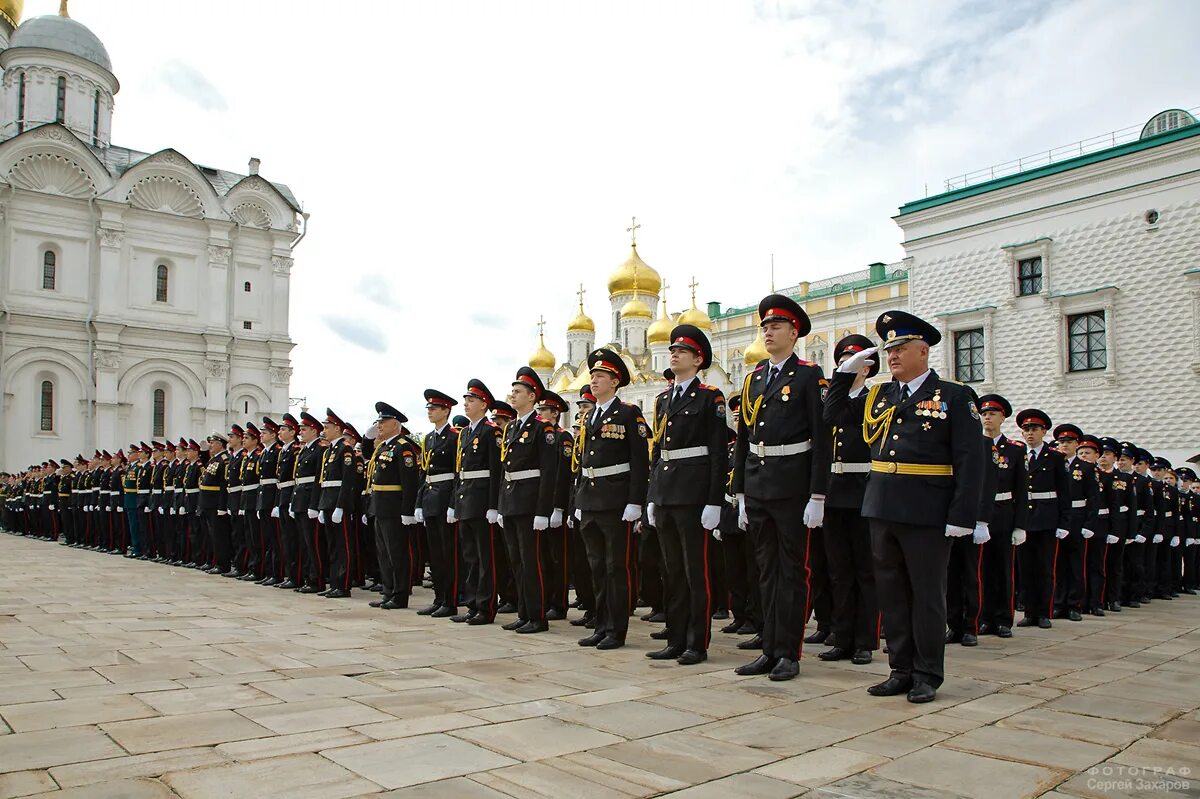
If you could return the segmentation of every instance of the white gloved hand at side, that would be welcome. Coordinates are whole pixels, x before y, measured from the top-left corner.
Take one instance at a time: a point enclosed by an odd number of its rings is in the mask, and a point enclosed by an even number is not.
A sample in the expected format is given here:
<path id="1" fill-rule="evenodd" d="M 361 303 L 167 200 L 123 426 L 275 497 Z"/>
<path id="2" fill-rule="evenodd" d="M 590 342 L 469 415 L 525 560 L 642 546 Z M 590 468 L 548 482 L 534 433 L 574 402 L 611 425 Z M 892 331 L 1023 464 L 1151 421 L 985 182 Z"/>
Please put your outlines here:
<path id="1" fill-rule="evenodd" d="M 1018 546 L 1024 543 L 1027 538 L 1027 534 L 1025 530 L 1018 528 L 1012 532 L 1012 546 Z"/>
<path id="2" fill-rule="evenodd" d="M 271 509 L 271 518 L 280 518 L 279 508 L 280 507 L 276 506 Z"/>
<path id="3" fill-rule="evenodd" d="M 714 539 L 718 541 L 722 541 L 723 540 L 721 532 L 719 529 L 713 529 L 711 532 Z"/>
<path id="4" fill-rule="evenodd" d="M 745 494 L 737 494 L 736 496 L 738 508 L 738 525 L 740 529 L 744 531 L 748 529 L 748 514 L 746 508 Z"/>
<path id="5" fill-rule="evenodd" d="M 720 523 L 721 513 L 721 506 L 717 505 L 705 505 L 702 510 L 701 521 L 703 529 L 708 530 L 716 530 Z"/>
<path id="6" fill-rule="evenodd" d="M 634 504 L 627 504 L 622 515 L 621 520 L 629 523 L 638 521 L 641 517 L 641 506 Z"/>
<path id="7" fill-rule="evenodd" d="M 455 524 L 457 521 L 457 517 L 454 508 L 448 508 L 446 512 L 446 520 L 448 524 Z"/>
<path id="8" fill-rule="evenodd" d="M 1120 539 L 1116 536 L 1110 534 L 1106 536 L 1106 543 L 1110 545 L 1117 544 Z"/>
<path id="9" fill-rule="evenodd" d="M 423 524 L 425 520 L 424 517 L 423 509 L 419 508 L 415 508 L 414 515 L 417 523 Z"/>
<path id="10" fill-rule="evenodd" d="M 1065 539 L 1069 534 L 1069 530 L 1061 528 L 1056 529 L 1056 538 L 1060 539 Z"/>
<path id="11" fill-rule="evenodd" d="M 335 508 L 332 513 L 331 518 L 331 522 L 334 524 L 339 524 L 342 522 L 344 515 L 344 510 L 341 508 Z"/>
<path id="12" fill-rule="evenodd" d="M 1152 540 L 1152 544 L 1159 544 L 1163 542 L 1164 538 L 1163 534 L 1154 534 Z"/>
<path id="13" fill-rule="evenodd" d="M 656 519 L 656 504 L 652 502 L 646 505 L 646 517 L 650 526 L 655 527 L 657 526 Z"/>
<path id="14" fill-rule="evenodd" d="M 504 516 L 501 514 L 497 514 L 495 524 L 502 529 L 504 528 Z"/>
<path id="15" fill-rule="evenodd" d="M 823 526 L 824 512 L 824 497 L 819 498 L 814 496 L 810 498 L 803 512 L 803 521 L 805 525 L 810 528 L 815 528 Z"/>
<path id="16" fill-rule="evenodd" d="M 988 542 L 991 538 L 988 524 L 984 522 L 977 522 L 973 531 L 973 543 L 978 544 L 983 544 Z"/>
<path id="17" fill-rule="evenodd" d="M 499 514 L 497 510 L 493 509 L 486 510 L 486 518 L 489 524 L 497 524 L 499 518 Z"/>
<path id="18" fill-rule="evenodd" d="M 1091 539 L 1094 535 L 1094 531 L 1086 528 L 1082 528 L 1081 532 L 1084 539 Z"/>
<path id="19" fill-rule="evenodd" d="M 417 524 L 417 520 L 415 516 L 401 516 L 402 525 L 411 526 Z M 364 515 L 363 519 L 366 524 L 366 518 Z"/>
<path id="20" fill-rule="evenodd" d="M 576 508 L 574 512 L 574 518 L 579 521 L 581 521 L 582 513 L 581 509 Z"/>
<path id="21" fill-rule="evenodd" d="M 1170 539 L 1169 546 L 1174 547 L 1178 547 L 1180 543 L 1180 536 L 1174 536 Z"/>
<path id="22" fill-rule="evenodd" d="M 550 524 L 550 519 L 546 516 L 534 516 L 532 524 L 532 529 L 535 531 L 542 531 L 548 529 Z"/>
<path id="23" fill-rule="evenodd" d="M 307 511 L 307 515 L 310 520 L 319 520 L 321 514 L 316 510 L 310 508 Z"/>
<path id="24" fill-rule="evenodd" d="M 1139 534 L 1134 537 L 1134 542 L 1138 544 L 1142 544 L 1146 543 L 1147 538 L 1143 535 Z"/>
<path id="25" fill-rule="evenodd" d="M 326 518 L 324 510 L 319 510 L 317 518 L 319 523 L 323 525 L 326 523 Z"/>
<path id="26" fill-rule="evenodd" d="M 564 514 L 562 509 L 558 508 L 554 508 L 550 517 L 549 526 L 552 528 L 559 528 L 563 526 L 563 518 Z"/>

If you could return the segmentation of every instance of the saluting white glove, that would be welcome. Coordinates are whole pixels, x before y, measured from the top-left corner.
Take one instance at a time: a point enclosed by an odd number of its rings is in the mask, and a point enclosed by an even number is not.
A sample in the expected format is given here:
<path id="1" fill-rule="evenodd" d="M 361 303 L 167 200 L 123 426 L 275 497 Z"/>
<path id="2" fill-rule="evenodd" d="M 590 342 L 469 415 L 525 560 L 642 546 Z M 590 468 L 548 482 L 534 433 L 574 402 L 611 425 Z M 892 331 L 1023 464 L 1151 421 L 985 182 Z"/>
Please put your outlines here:
<path id="1" fill-rule="evenodd" d="M 535 531 L 542 531 L 548 529 L 550 521 L 549 517 L 545 516 L 534 516 L 532 524 L 532 529 Z"/>
<path id="2" fill-rule="evenodd" d="M 736 497 L 738 508 L 738 525 L 740 529 L 744 531 L 748 529 L 748 514 L 746 508 L 745 494 L 737 494 Z"/>
<path id="3" fill-rule="evenodd" d="M 1016 528 L 1012 534 L 1012 546 L 1018 546 L 1026 542 L 1027 534 L 1024 529 Z"/>
<path id="4" fill-rule="evenodd" d="M 723 540 L 721 531 L 718 529 L 712 529 L 711 533 L 714 539 L 718 541 L 722 541 Z"/>
<path id="5" fill-rule="evenodd" d="M 493 509 L 486 510 L 486 518 L 489 524 L 496 524 L 499 518 L 499 514 L 497 510 Z"/>
<path id="6" fill-rule="evenodd" d="M 1116 536 L 1110 534 L 1106 536 L 1106 543 L 1110 545 L 1117 544 L 1120 539 Z"/>
<path id="7" fill-rule="evenodd" d="M 334 524 L 340 524 L 344 516 L 344 510 L 341 508 L 335 508 L 332 513 L 331 518 L 331 522 Z"/>
<path id="8" fill-rule="evenodd" d="M 425 520 L 424 518 L 423 509 L 417 507 L 414 512 L 414 516 L 416 523 L 423 524 Z"/>
<path id="9" fill-rule="evenodd" d="M 622 521 L 631 523 L 640 520 L 641 516 L 641 506 L 632 503 L 626 505 L 621 518 Z"/>
<path id="10" fill-rule="evenodd" d="M 701 521 L 703 529 L 708 530 L 716 530 L 720 524 L 721 512 L 721 506 L 717 505 L 705 505 L 702 510 Z"/>
<path id="11" fill-rule="evenodd" d="M 455 524 L 457 520 L 457 516 L 453 507 L 447 509 L 446 514 L 446 520 L 448 524 Z"/>
<path id="12" fill-rule="evenodd" d="M 563 526 L 563 518 L 564 514 L 562 509 L 558 508 L 554 508 L 550 517 L 549 526 L 552 528 L 559 528 Z"/>
<path id="13" fill-rule="evenodd" d="M 576 508 L 574 512 L 574 518 L 579 521 L 581 521 L 582 513 L 581 509 Z"/>
<path id="14" fill-rule="evenodd" d="M 1139 534 L 1134 537 L 1134 542 L 1138 544 L 1142 544 L 1146 543 L 1147 539 L 1144 535 Z"/>
<path id="15" fill-rule="evenodd" d="M 402 514 L 401 520 L 403 525 L 410 526 L 414 525 L 418 522 L 415 516 L 403 516 Z"/>
<path id="16" fill-rule="evenodd" d="M 309 508 L 307 511 L 308 518 L 312 520 L 320 520 L 320 514 L 317 510 Z"/>
<path id="17" fill-rule="evenodd" d="M 656 521 L 656 504 L 651 502 L 646 505 L 646 518 L 650 526 L 655 527 L 657 526 Z M 710 527 L 705 529 L 711 529 Z"/>
<path id="18" fill-rule="evenodd" d="M 855 374 L 864 367 L 874 364 L 874 357 L 878 351 L 878 347 L 870 347 L 857 353 L 837 367 L 837 372 Z"/>
<path id="19" fill-rule="evenodd" d="M 1175 536 L 1170 539 L 1169 546 L 1174 547 L 1178 547 L 1180 543 L 1180 539 L 1179 536 Z"/>
<path id="20" fill-rule="evenodd" d="M 948 537 L 961 537 L 973 534 L 973 528 L 948 524 L 946 526 L 945 535 Z"/>
<path id="21" fill-rule="evenodd" d="M 280 514 L 279 513 L 279 508 L 280 507 L 276 506 L 271 509 L 270 518 L 279 518 Z"/>
<path id="22" fill-rule="evenodd" d="M 810 528 L 817 528 L 823 526 L 824 512 L 824 497 L 819 497 L 813 496 L 809 500 L 803 513 L 803 521 L 805 525 Z"/>
<path id="23" fill-rule="evenodd" d="M 1152 540 L 1152 544 L 1159 544 L 1163 542 L 1164 538 L 1163 534 L 1154 534 Z"/>
<path id="24" fill-rule="evenodd" d="M 367 440 L 375 440 L 378 435 L 378 422 L 374 423 L 365 431 L 364 436 Z"/>
<path id="25" fill-rule="evenodd" d="M 982 522 L 977 522 L 973 531 L 973 543 L 980 545 L 990 541 L 990 532 L 988 523 Z"/>
<path id="26" fill-rule="evenodd" d="M 1061 528 L 1056 529 L 1056 538 L 1060 539 L 1065 539 L 1069 534 L 1069 530 Z"/>

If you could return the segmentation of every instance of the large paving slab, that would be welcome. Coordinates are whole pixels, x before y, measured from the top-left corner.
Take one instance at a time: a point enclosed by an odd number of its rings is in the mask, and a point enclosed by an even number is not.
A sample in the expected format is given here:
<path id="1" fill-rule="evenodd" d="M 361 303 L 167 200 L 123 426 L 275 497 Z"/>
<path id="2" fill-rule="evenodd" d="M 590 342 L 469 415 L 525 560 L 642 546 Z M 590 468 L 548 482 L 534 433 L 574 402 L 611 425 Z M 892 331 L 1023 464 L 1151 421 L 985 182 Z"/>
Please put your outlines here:
<path id="1" fill-rule="evenodd" d="M 633 619 L 627 648 L 605 652 L 577 647 L 582 630 L 557 621 L 546 635 L 523 636 L 366 606 L 377 595 L 358 590 L 350 600 L 332 601 L 1 535 L 0 560 L 19 565 L 0 574 L 0 799 L 23 796 L 100 797 L 314 797 L 389 796 L 429 799 L 497 799 L 517 797 L 647 797 L 674 793 L 684 799 L 819 796 L 865 799 L 961 799 L 965 797 L 1132 797 L 1200 795 L 1200 702 L 1200 599 L 1189 597 L 1043 630 L 1021 630 L 1009 641 L 986 637 L 977 648 L 948 647 L 947 681 L 932 704 L 913 706 L 900 697 L 876 699 L 863 690 L 888 672 L 885 655 L 866 667 L 820 662 L 807 651 L 798 680 L 781 684 L 733 675 L 732 667 L 749 659 L 733 645 L 743 638 L 715 633 L 709 661 L 694 669 L 645 659 L 655 626 Z M 428 603 L 428 589 L 417 589 L 413 609 Z M 78 602 L 78 585 L 88 585 L 87 604 Z"/>

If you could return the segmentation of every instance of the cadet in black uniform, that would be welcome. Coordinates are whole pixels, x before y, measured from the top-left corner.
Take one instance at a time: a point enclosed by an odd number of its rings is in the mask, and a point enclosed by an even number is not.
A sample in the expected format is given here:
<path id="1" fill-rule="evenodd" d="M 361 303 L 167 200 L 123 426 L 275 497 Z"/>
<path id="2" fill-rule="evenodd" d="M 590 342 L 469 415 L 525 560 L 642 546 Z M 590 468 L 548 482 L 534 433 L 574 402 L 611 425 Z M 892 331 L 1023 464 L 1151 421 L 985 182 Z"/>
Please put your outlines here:
<path id="1" fill-rule="evenodd" d="M 321 593 L 325 591 L 324 555 L 318 508 L 321 494 L 319 480 L 324 450 L 320 435 L 323 426 L 320 421 L 306 412 L 301 413 L 299 434 L 301 445 L 297 453 L 294 471 L 295 483 L 291 509 L 303 548 L 303 561 L 304 583 L 295 590 L 301 593 Z"/>
<path id="2" fill-rule="evenodd" d="M 559 459 L 555 469 L 555 484 L 553 508 L 550 518 L 550 527 L 542 534 L 542 553 L 543 573 L 546 583 L 546 620 L 551 621 L 565 619 L 569 600 L 569 566 L 568 529 L 564 523 L 565 512 L 570 503 L 570 495 L 573 487 L 572 460 L 574 437 L 560 426 L 561 415 L 567 410 L 567 403 L 555 392 L 545 390 L 537 406 L 538 416 L 552 426 L 555 432 Z"/>
<path id="3" fill-rule="evenodd" d="M 401 434 L 401 426 L 408 418 L 387 402 L 375 402 L 377 418 L 372 430 L 368 431 L 362 443 L 363 455 L 366 459 L 366 491 L 368 499 L 367 515 L 374 521 L 380 576 L 383 588 L 381 598 L 370 603 L 372 607 L 387 609 L 407 608 L 409 603 L 412 539 L 417 521 L 415 514 L 420 480 L 420 454 L 410 440 Z"/>
<path id="4" fill-rule="evenodd" d="M 1027 511 L 1027 542 L 1019 551 L 1024 617 L 1016 625 L 1020 627 L 1035 626 L 1050 629 L 1055 595 L 1055 570 L 1059 541 L 1069 535 L 1070 488 L 1065 459 L 1061 453 L 1045 444 L 1044 437 L 1052 422 L 1049 415 L 1038 409 L 1027 409 L 1017 413 L 1017 423 L 1026 441 Z"/>
<path id="5" fill-rule="evenodd" d="M 826 402 L 836 408 L 851 404 L 861 410 L 864 438 L 872 448 L 871 470 L 864 494 L 863 515 L 870 519 L 878 596 L 888 643 L 890 677 L 867 690 L 876 697 L 907 693 L 908 702 L 931 702 L 944 679 L 947 573 L 951 537 L 971 536 L 978 520 L 984 464 L 982 428 L 970 389 L 940 377 L 928 365 L 929 348 L 941 340 L 937 328 L 903 311 L 888 311 L 875 322 L 893 380 L 850 398 L 849 394 L 856 372 L 875 357 L 874 347 L 863 351 L 838 366 Z"/>
<path id="6" fill-rule="evenodd" d="M 732 621 L 720 630 L 727 634 L 750 635 L 754 636 L 739 642 L 736 646 L 741 649 L 756 650 L 761 647 L 761 595 L 757 565 L 752 548 L 748 545 L 746 533 L 738 523 L 739 507 L 737 498 L 733 492 L 734 468 L 738 425 L 740 416 L 741 394 L 736 394 L 726 400 L 732 426 L 727 435 L 726 456 L 727 475 L 721 523 L 713 535 L 721 541 L 731 599 Z"/>
<path id="7" fill-rule="evenodd" d="M 269 417 L 263 417 L 260 437 L 261 449 L 258 466 L 259 485 L 254 510 L 258 520 L 262 545 L 262 561 L 259 569 L 260 585 L 273 586 L 283 581 L 283 572 L 281 555 L 282 535 L 278 510 L 279 474 L 279 458 L 282 447 L 278 441 L 280 425 Z"/>
<path id="8" fill-rule="evenodd" d="M 727 474 L 727 433 L 725 397 L 719 389 L 701 383 L 698 373 L 712 365 L 712 350 L 708 338 L 697 326 L 677 325 L 670 334 L 670 359 L 675 384 L 655 399 L 650 486 L 647 498 L 647 517 L 658 533 L 666 592 L 667 646 L 646 656 L 658 660 L 674 659 L 682 665 L 694 665 L 706 660 L 711 634 L 711 619 L 716 598 L 710 580 L 710 531 L 719 528 Z"/>
<path id="9" fill-rule="evenodd" d="M 318 510 L 318 522 L 322 527 L 328 561 L 329 589 L 320 593 L 328 598 L 347 598 L 351 596 L 351 542 L 346 510 L 352 510 L 352 500 L 357 491 L 350 478 L 356 467 L 355 452 L 342 440 L 345 423 L 328 407 L 322 430 L 326 446 L 321 459 L 319 490 L 314 493 L 312 506 Z"/>
<path id="10" fill-rule="evenodd" d="M 226 501 L 226 482 L 228 470 L 229 454 L 226 449 L 227 439 L 223 434 L 213 432 L 206 440 L 210 458 L 200 477 L 198 507 L 205 530 L 205 536 L 211 552 L 214 565 L 207 572 L 211 574 L 220 574 L 230 569 L 231 551 L 231 537 Z"/>
<path id="11" fill-rule="evenodd" d="M 242 529 L 242 548 L 239 559 L 242 570 L 239 580 L 256 582 L 262 579 L 261 564 L 264 556 L 259 519 L 256 513 L 260 478 L 261 434 L 257 426 L 251 421 L 244 428 L 243 445 L 245 449 L 241 463 L 238 519 Z"/>
<path id="12" fill-rule="evenodd" d="M 826 384 L 819 366 L 800 360 L 793 351 L 798 341 L 809 333 L 812 325 L 802 308 L 790 298 L 773 293 L 759 303 L 761 327 L 769 357 L 757 365 L 744 381 L 735 463 L 734 488 L 741 508 L 739 523 L 748 530 L 761 576 L 763 616 L 762 656 L 736 670 L 739 675 L 769 674 L 771 680 L 790 680 L 798 674 L 798 661 L 801 655 L 803 631 L 809 606 L 809 547 L 811 530 L 823 524 L 825 491 L 828 484 L 832 443 L 831 427 L 823 421 L 822 397 Z"/>
<path id="13" fill-rule="evenodd" d="M 467 571 L 465 596 L 468 612 L 450 617 L 452 621 L 480 625 L 493 623 L 497 609 L 495 524 L 498 518 L 498 501 L 502 470 L 500 458 L 500 429 L 484 417 L 496 400 L 482 380 L 471 379 L 463 398 L 468 424 L 458 432 L 457 464 L 452 503 L 446 514 L 447 524 L 458 524 L 460 542 Z"/>
<path id="14" fill-rule="evenodd" d="M 1077 451 L 1084 434 L 1076 425 L 1061 424 L 1053 429 L 1059 451 L 1063 454 L 1068 475 L 1069 504 L 1067 512 L 1066 536 L 1059 535 L 1055 569 L 1054 618 L 1067 618 L 1072 621 L 1081 621 L 1086 595 L 1087 555 L 1091 540 L 1095 535 L 1099 498 L 1095 464 L 1079 457 Z M 1098 444 L 1092 440 L 1092 449 L 1098 448 Z"/>
<path id="15" fill-rule="evenodd" d="M 275 506 L 269 511 L 279 524 L 281 571 L 283 579 L 274 587 L 285 590 L 298 588 L 304 583 L 301 554 L 304 548 L 299 536 L 297 521 L 292 511 L 292 500 L 295 490 L 295 477 L 298 447 L 297 438 L 300 428 L 298 420 L 291 413 L 285 413 L 279 426 L 280 449 L 276 469 L 279 480 Z"/>
<path id="16" fill-rule="evenodd" d="M 1109 588 L 1106 597 L 1106 610 L 1110 612 L 1121 612 L 1123 606 L 1128 604 L 1141 578 L 1141 559 L 1131 559 L 1130 553 L 1135 549 L 1140 553 L 1136 543 L 1139 522 L 1137 489 L 1133 464 L 1137 456 L 1137 448 L 1132 442 L 1118 442 L 1117 462 L 1114 480 L 1114 489 L 1118 498 L 1118 511 L 1112 522 L 1111 533 L 1119 539 L 1119 543 L 1110 551 L 1106 569 Z"/>
<path id="17" fill-rule="evenodd" d="M 1025 446 L 1023 442 L 1008 438 L 1001 431 L 1002 423 L 1013 413 L 1010 403 L 998 393 L 980 396 L 979 405 L 985 435 L 991 440 L 985 451 L 986 468 L 994 471 L 996 487 L 989 526 L 990 540 L 983 545 L 982 575 L 983 595 L 979 634 L 994 634 L 1003 638 L 1011 637 L 1014 620 L 1014 548 L 1026 541 L 1026 518 L 1028 510 Z"/>
<path id="18" fill-rule="evenodd" d="M 457 615 L 460 580 L 458 534 L 456 526 L 447 522 L 447 514 L 453 495 L 459 431 L 449 423 L 449 415 L 458 401 L 437 389 L 425 389 L 427 420 L 434 426 L 425 436 L 421 448 L 422 482 L 418 492 L 415 517 L 425 527 L 434 597 L 432 605 L 416 612 L 438 618 Z"/>
<path id="19" fill-rule="evenodd" d="M 244 551 L 244 518 L 238 513 L 241 509 L 241 492 L 242 466 L 245 456 L 245 450 L 243 446 L 244 430 L 240 425 L 233 424 L 229 433 L 229 456 L 226 466 L 226 506 L 231 537 L 231 564 L 229 570 L 222 575 L 228 578 L 239 578 L 242 573 L 242 562 L 241 557 Z"/>

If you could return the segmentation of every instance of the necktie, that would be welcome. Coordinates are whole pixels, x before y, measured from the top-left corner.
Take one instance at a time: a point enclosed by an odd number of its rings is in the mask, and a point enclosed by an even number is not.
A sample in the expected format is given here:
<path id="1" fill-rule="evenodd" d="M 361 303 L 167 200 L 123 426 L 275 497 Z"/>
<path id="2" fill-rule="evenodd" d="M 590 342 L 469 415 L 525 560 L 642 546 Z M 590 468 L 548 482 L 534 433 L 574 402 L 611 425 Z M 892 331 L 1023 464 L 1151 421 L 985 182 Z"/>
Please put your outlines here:
<path id="1" fill-rule="evenodd" d="M 903 402 L 909 398 L 910 394 L 908 384 L 904 383 L 901 390 L 900 397 L 900 401 Z"/>
<path id="2" fill-rule="evenodd" d="M 682 395 L 682 386 L 676 386 L 675 390 L 670 399 L 669 407 L 674 407 L 679 401 Z"/>
<path id="3" fill-rule="evenodd" d="M 770 369 L 766 386 L 764 390 L 764 393 L 770 390 L 780 371 L 780 367 L 774 366 L 770 368 Z"/>

